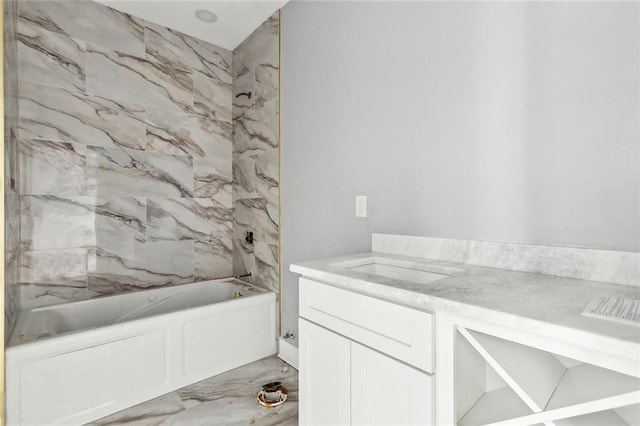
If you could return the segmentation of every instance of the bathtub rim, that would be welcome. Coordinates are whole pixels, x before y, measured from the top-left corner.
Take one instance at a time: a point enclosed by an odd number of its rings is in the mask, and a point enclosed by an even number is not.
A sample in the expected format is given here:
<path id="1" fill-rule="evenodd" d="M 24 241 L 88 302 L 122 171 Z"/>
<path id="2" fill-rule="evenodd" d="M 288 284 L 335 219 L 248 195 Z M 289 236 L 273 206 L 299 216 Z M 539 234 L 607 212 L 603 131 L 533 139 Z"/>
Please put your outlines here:
<path id="1" fill-rule="evenodd" d="M 23 366 L 48 358 L 52 358 L 85 349 L 157 333 L 162 334 L 165 340 L 164 355 L 166 374 L 165 380 L 149 388 L 143 388 L 132 393 L 128 399 L 116 399 L 73 413 L 75 417 L 71 423 L 84 424 L 114 413 L 136 404 L 159 396 L 264 357 L 277 353 L 276 312 L 276 294 L 259 287 L 260 293 L 250 297 L 245 297 L 161 314 L 117 324 L 89 329 L 14 346 L 7 353 L 6 364 L 8 371 L 7 389 L 14 389 L 6 401 L 14 419 L 19 419 L 22 396 L 19 390 Z M 183 340 L 186 325 L 216 315 L 236 314 L 243 316 L 242 311 L 255 311 L 260 309 L 264 317 L 259 318 L 254 331 L 268 338 L 255 349 L 248 352 L 239 352 L 237 357 L 219 362 L 215 367 L 215 371 L 198 369 L 190 371 L 183 370 L 186 360 L 185 353 L 177 350 Z M 233 322 L 229 328 L 221 321 L 224 326 L 223 332 L 233 331 Z M 70 423 L 57 420 L 53 424 L 67 425 Z M 253 328 L 252 322 L 244 322 L 245 326 Z"/>
<path id="2" fill-rule="evenodd" d="M 78 340 L 82 342 L 94 341 L 99 343 L 105 341 L 96 337 L 96 330 L 101 330 L 100 336 L 111 334 L 131 324 L 144 324 L 158 318 L 163 318 L 169 315 L 182 315 L 187 312 L 196 315 L 207 312 L 213 306 L 219 306 L 223 309 L 231 303 L 238 308 L 251 306 L 259 303 L 258 300 L 272 298 L 276 299 L 275 293 L 271 291 L 231 277 L 223 278 L 186 284 L 147 289 L 123 294 L 111 295 L 78 301 L 61 303 L 57 304 L 31 308 L 20 312 L 13 331 L 5 350 L 5 359 L 9 360 L 15 352 L 28 351 L 33 347 L 49 346 L 53 340 L 59 344 L 68 344 L 73 346 L 74 350 L 86 345 L 74 345 L 73 343 Z M 241 298 L 231 299 L 205 305 L 163 313 L 116 323 L 74 330 L 20 343 L 12 343 L 13 335 L 26 320 L 25 315 L 37 310 L 46 310 L 68 305 L 89 304 L 97 304 L 105 299 L 111 299 L 143 294 L 149 291 L 188 289 L 199 286 L 227 282 L 245 290 L 249 288 L 252 294 Z M 66 350 L 62 352 L 69 352 L 72 350 Z"/>

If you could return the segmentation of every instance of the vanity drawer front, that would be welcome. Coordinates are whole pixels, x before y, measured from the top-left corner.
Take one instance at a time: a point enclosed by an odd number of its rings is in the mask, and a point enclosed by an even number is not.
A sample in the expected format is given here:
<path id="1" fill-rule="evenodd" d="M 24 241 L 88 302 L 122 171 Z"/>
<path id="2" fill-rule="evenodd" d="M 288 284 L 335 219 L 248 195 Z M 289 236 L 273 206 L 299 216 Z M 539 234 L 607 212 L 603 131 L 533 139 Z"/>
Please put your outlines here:
<path id="1" fill-rule="evenodd" d="M 433 372 L 433 318 L 432 314 L 317 282 L 300 277 L 299 286 L 299 308 L 300 316 L 388 355 L 428 372 Z"/>

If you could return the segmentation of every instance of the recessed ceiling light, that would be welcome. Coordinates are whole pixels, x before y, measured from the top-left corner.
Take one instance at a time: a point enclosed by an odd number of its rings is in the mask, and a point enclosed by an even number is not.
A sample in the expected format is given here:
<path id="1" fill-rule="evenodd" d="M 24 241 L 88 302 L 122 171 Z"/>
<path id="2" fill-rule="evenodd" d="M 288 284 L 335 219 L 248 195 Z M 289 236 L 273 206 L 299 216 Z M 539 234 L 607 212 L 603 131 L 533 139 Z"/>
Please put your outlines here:
<path id="1" fill-rule="evenodd" d="M 208 10 L 202 9 L 198 9 L 195 13 L 196 17 L 201 21 L 207 23 L 213 23 L 217 21 L 218 17 L 212 12 Z"/>

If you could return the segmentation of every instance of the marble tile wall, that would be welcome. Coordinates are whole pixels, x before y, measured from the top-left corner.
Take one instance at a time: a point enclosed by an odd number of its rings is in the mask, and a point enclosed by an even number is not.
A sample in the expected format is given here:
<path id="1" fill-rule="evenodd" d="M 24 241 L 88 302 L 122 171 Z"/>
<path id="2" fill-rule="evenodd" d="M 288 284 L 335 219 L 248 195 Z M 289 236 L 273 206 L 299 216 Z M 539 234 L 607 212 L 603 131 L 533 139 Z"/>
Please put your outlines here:
<path id="1" fill-rule="evenodd" d="M 19 241 L 21 249 L 22 305 L 28 307 L 228 276 L 232 274 L 233 221 L 232 174 L 232 52 L 87 0 L 20 1 L 17 28 L 20 78 L 19 167 L 22 236 Z"/>
<path id="2" fill-rule="evenodd" d="M 17 167 L 19 130 L 18 119 L 19 112 L 18 103 L 18 68 L 17 1 L 13 0 L 4 1 L 3 50 L 4 71 L 3 75 L 4 93 L 4 182 L 5 230 L 5 269 L 4 280 L 5 302 L 5 345 L 14 326 L 19 307 L 19 284 L 20 254 L 21 250 L 20 241 L 20 197 L 18 191 L 19 180 Z"/>
<path id="3" fill-rule="evenodd" d="M 242 274 L 253 270 L 252 282 L 275 292 L 279 291 L 279 127 L 279 12 L 276 12 L 233 51 L 233 126 L 234 130 L 233 153 L 233 192 L 234 214 L 233 263 L 234 273 Z M 254 232 L 254 244 L 249 244 L 244 240 L 247 231 Z M 251 91 L 251 98 L 239 94 Z"/>

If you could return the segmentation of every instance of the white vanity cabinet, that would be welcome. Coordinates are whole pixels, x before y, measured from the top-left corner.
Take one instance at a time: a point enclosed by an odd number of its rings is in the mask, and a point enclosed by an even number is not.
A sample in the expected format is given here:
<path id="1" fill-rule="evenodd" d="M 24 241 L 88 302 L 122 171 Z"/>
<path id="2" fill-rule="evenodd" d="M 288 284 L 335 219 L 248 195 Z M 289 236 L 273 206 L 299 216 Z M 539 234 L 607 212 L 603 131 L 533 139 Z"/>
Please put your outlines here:
<path id="1" fill-rule="evenodd" d="M 300 406 L 300 423 L 304 425 L 346 425 L 350 424 L 403 425 L 433 425 L 433 326 L 431 314 L 302 278 L 300 284 L 299 356 Z"/>
<path id="2" fill-rule="evenodd" d="M 300 424 L 315 425 L 346 425 L 350 424 L 351 385 L 350 384 L 351 362 L 350 358 L 351 342 L 346 338 L 300 318 L 299 323 L 299 383 L 300 395 L 299 414 Z"/>
<path id="3" fill-rule="evenodd" d="M 302 424 L 431 424 L 446 426 L 640 426 L 640 329 L 637 324 L 621 323 L 581 313 L 596 298 L 609 297 L 609 315 L 618 315 L 620 303 L 640 300 L 640 253 L 605 252 L 582 249 L 436 239 L 419 237 L 375 235 L 370 252 L 291 265 L 291 271 L 300 274 L 300 417 Z"/>
<path id="4" fill-rule="evenodd" d="M 427 425 L 432 424 L 432 378 L 428 375 L 387 356 L 352 341 L 351 346 L 351 423 L 358 425 Z"/>

